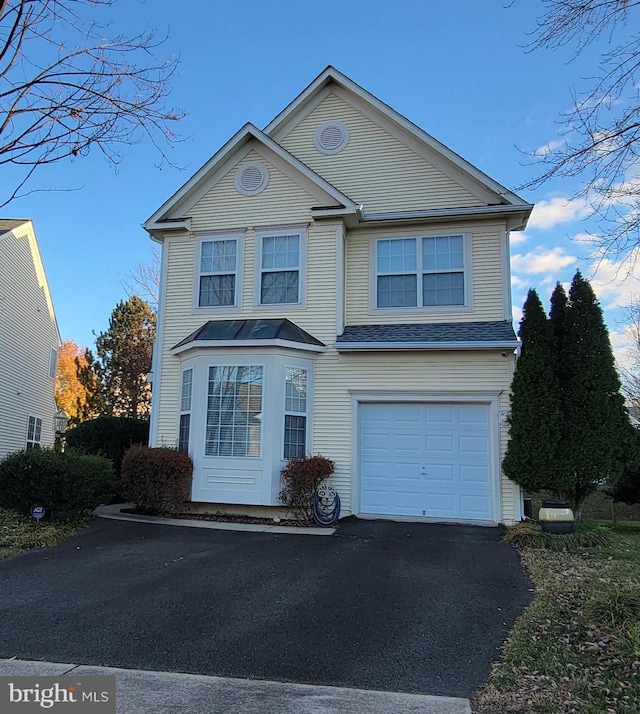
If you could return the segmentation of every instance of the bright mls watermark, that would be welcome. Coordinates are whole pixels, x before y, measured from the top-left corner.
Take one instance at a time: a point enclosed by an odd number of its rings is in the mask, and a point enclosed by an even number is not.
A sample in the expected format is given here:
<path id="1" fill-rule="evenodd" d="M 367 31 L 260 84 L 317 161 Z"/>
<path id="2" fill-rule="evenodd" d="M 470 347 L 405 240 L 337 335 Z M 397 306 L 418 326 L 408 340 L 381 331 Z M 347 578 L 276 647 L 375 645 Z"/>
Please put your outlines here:
<path id="1" fill-rule="evenodd" d="M 0 713 L 5 714 L 33 714 L 45 712 L 56 714 L 116 714 L 116 685 L 115 676 L 82 676 L 78 677 L 66 676 L 53 677 L 19 676 L 1 676 L 0 681 Z"/>

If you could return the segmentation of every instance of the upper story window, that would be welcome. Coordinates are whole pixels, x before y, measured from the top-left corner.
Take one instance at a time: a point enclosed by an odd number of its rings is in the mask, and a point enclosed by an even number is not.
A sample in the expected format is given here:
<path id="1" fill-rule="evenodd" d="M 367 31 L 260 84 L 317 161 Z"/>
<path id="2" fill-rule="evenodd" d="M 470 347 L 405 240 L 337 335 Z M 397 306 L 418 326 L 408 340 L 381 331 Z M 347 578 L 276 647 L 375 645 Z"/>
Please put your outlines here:
<path id="1" fill-rule="evenodd" d="M 26 449 L 29 449 L 40 446 L 41 441 L 42 423 L 42 419 L 29 415 L 26 444 Z"/>
<path id="2" fill-rule="evenodd" d="M 261 257 L 260 266 L 259 303 L 263 305 L 280 304 L 295 304 L 301 302 L 302 242 L 302 234 L 298 232 L 289 232 L 278 235 L 261 235 L 260 244 Z"/>
<path id="3" fill-rule="evenodd" d="M 466 305 L 465 282 L 465 248 L 463 235 L 451 235 L 416 238 L 386 239 L 378 240 L 376 246 L 376 308 L 400 308 Z"/>
<path id="4" fill-rule="evenodd" d="M 238 269 L 240 246 L 240 238 L 236 236 L 219 237 L 200 241 L 199 263 L 198 307 L 232 307 L 237 305 L 240 278 Z"/>

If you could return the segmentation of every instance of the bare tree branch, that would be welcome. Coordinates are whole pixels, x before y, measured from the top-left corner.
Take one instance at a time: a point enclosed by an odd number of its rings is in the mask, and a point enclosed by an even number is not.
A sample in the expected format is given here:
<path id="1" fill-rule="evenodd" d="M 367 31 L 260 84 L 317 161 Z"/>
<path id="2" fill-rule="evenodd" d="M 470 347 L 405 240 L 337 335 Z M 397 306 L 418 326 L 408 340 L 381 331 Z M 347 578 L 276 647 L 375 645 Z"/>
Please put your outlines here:
<path id="1" fill-rule="evenodd" d="M 565 45 L 573 45 L 577 56 L 588 45 L 598 40 L 608 41 L 611 48 L 602 54 L 597 73 L 585 80 L 591 86 L 572 96 L 572 108 L 559 117 L 559 140 L 533 154 L 535 164 L 540 167 L 540 174 L 519 188 L 537 188 L 553 178 L 580 178 L 581 186 L 571 197 L 586 199 L 599 223 L 600 233 L 595 242 L 597 254 L 635 261 L 640 243 L 640 96 L 638 89 L 640 66 L 640 0 L 541 0 L 546 11 L 539 20 L 528 50 L 555 49 Z"/>
<path id="2" fill-rule="evenodd" d="M 122 284 L 128 296 L 132 297 L 135 295 L 140 296 L 150 304 L 154 311 L 157 311 L 160 285 L 161 253 L 161 247 L 154 243 L 150 248 L 150 258 L 148 262 L 140 263 L 131 270 L 128 273 Z"/>
<path id="3" fill-rule="evenodd" d="M 33 174 L 34 167 L 70 158 L 86 156 L 93 148 L 99 151 L 115 166 L 121 161 L 121 147 L 149 139 L 159 152 L 161 162 L 169 162 L 167 150 L 177 137 L 169 126 L 184 115 L 166 105 L 171 79 L 179 62 L 177 57 L 162 59 L 155 55 L 166 39 L 149 30 L 129 37 L 122 35 L 109 36 L 107 25 L 98 23 L 92 18 L 96 11 L 112 6 L 116 0 L 0 0 L 0 165 L 10 165 L 23 170 L 19 188 L 0 195 L 0 205 L 6 205 Z M 3 183 L 1 191 L 8 191 Z"/>

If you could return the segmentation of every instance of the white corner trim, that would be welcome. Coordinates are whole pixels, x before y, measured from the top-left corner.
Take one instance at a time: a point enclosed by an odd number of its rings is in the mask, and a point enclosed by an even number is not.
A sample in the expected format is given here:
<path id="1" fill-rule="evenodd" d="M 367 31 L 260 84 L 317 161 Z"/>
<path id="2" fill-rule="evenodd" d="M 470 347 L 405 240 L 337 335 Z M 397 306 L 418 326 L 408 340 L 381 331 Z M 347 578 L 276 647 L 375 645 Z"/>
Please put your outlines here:
<path id="1" fill-rule="evenodd" d="M 149 437 L 149 446 L 156 446 L 158 437 L 157 432 L 158 428 L 160 393 L 160 387 L 162 383 L 163 354 L 164 329 L 166 310 L 166 298 L 168 251 L 167 246 L 163 244 L 161 255 L 160 284 L 156 336 L 152 356 L 152 365 L 151 370 L 155 383 L 152 389 L 151 400 Z"/>

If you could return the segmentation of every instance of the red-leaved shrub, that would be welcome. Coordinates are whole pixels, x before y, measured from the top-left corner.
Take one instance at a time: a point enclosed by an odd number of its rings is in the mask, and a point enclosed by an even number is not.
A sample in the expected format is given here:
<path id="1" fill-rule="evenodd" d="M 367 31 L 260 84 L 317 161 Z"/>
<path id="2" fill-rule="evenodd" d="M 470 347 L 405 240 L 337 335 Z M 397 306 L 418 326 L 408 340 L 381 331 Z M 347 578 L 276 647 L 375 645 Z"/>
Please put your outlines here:
<path id="1" fill-rule="evenodd" d="M 312 522 L 312 512 L 313 494 L 323 480 L 333 473 L 335 467 L 334 462 L 323 456 L 317 455 L 296 459 L 292 459 L 281 469 L 281 476 L 283 483 L 279 496 L 281 502 L 290 508 L 299 520 Z"/>
<path id="2" fill-rule="evenodd" d="M 183 504 L 190 498 L 193 464 L 188 454 L 165 447 L 151 448 L 144 446 L 133 446 L 124 455 L 121 470 L 121 480 L 124 497 L 135 504 L 137 510 L 143 513 L 156 515 L 175 514 L 183 510 Z"/>

